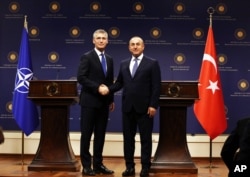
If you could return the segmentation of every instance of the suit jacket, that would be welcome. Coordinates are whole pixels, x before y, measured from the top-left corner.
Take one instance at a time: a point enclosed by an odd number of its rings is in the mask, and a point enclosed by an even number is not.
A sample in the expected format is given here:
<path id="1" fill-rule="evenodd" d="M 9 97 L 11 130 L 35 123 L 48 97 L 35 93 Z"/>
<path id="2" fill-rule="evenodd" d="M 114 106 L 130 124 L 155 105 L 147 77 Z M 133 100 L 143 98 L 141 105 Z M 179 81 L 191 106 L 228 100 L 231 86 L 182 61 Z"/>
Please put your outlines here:
<path id="1" fill-rule="evenodd" d="M 133 78 L 132 77 L 129 68 L 130 63 L 130 59 L 127 59 L 121 62 L 120 67 L 119 73 L 115 84 L 110 87 L 109 88 L 111 92 L 119 91 L 123 87 L 122 102 L 122 112 L 129 112 L 133 108 L 139 113 L 144 113 L 148 111 L 148 107 L 152 107 L 157 108 L 160 94 L 160 89 L 161 77 L 160 68 L 157 60 L 152 59 L 148 57 L 144 56 L 142 59 L 140 64 Z"/>
<path id="2" fill-rule="evenodd" d="M 77 80 L 82 86 L 80 96 L 80 100 L 79 104 L 82 106 L 93 107 L 99 108 L 105 105 L 111 104 L 113 101 L 113 94 L 108 94 L 110 95 L 104 96 L 100 95 L 98 91 L 98 88 L 100 84 L 104 84 L 108 86 L 112 84 L 113 84 L 113 61 L 112 57 L 106 54 L 105 54 L 107 66 L 107 73 L 106 77 L 105 77 L 99 57 L 95 51 L 96 50 L 92 50 L 82 55 L 77 75 Z"/>
<path id="3" fill-rule="evenodd" d="M 224 144 L 221 151 L 221 156 L 228 169 L 230 169 L 234 167 L 234 162 L 237 158 L 235 160 L 236 153 L 242 145 L 240 145 L 243 140 L 247 134 L 244 135 L 244 132 L 247 124 L 250 120 L 250 118 L 243 118 L 237 122 L 237 126 L 235 128 L 230 134 L 224 143 Z M 250 146 L 249 147 L 250 149 Z"/>
<path id="4" fill-rule="evenodd" d="M 240 140 L 240 147 L 239 147 L 240 149 L 236 159 L 236 162 L 239 162 L 243 164 L 244 163 L 248 165 L 250 165 L 250 121 L 249 118 L 247 122 L 245 122 L 245 127 L 242 132 L 242 138 Z M 250 172 L 249 168 L 248 171 Z"/>

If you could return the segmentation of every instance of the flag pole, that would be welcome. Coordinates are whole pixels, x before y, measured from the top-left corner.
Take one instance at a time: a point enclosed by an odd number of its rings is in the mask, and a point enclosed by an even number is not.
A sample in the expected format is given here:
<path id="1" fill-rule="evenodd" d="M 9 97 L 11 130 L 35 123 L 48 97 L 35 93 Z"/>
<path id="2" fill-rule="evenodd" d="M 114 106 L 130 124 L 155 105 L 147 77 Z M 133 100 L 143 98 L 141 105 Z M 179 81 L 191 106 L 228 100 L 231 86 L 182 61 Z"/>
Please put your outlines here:
<path id="1" fill-rule="evenodd" d="M 21 161 L 23 167 L 24 163 L 24 133 L 22 131 L 22 154 L 21 156 L 22 162 Z"/>
<path id="2" fill-rule="evenodd" d="M 212 168 L 217 168 L 217 167 L 212 165 L 212 140 L 210 137 L 209 148 L 210 148 L 209 153 L 209 166 L 210 170 Z"/>
<path id="3" fill-rule="evenodd" d="M 24 133 L 22 130 L 22 140 L 21 144 L 22 142 L 21 147 L 21 161 L 20 165 L 22 165 L 22 167 L 27 164 L 24 162 Z M 27 15 L 25 15 L 24 18 L 24 26 L 27 30 L 28 25 L 27 24 Z"/>
<path id="4" fill-rule="evenodd" d="M 203 58 L 199 81 L 200 82 L 199 87 L 200 100 L 195 102 L 194 107 L 194 112 L 198 120 L 206 132 L 209 136 L 210 140 L 209 141 L 210 149 L 209 153 L 210 159 L 209 158 L 210 163 L 207 168 L 211 169 L 213 168 L 212 163 L 212 140 L 219 135 L 226 129 L 227 125 L 225 114 L 223 95 L 221 87 L 220 79 L 219 70 L 217 66 L 217 57 L 213 32 L 212 25 L 212 17 L 216 10 L 212 7 L 208 7 L 207 11 L 209 15 L 209 25 L 208 32 Z M 210 111 L 208 115 L 207 107 L 213 105 L 211 112 Z M 214 120 L 218 122 L 215 127 Z"/>
<path id="5" fill-rule="evenodd" d="M 26 16 L 25 14 L 24 19 L 24 28 L 28 29 L 27 14 Z"/>
<path id="6" fill-rule="evenodd" d="M 212 140 L 213 139 L 209 138 L 209 166 L 205 167 L 206 168 L 213 169 L 211 168 L 216 168 L 216 166 L 213 166 L 212 163 Z M 209 7 L 207 10 L 207 11 L 209 15 L 209 26 L 212 27 L 212 15 L 214 14 L 215 10 L 213 7 Z"/>
<path id="7" fill-rule="evenodd" d="M 212 26 L 212 15 L 214 14 L 215 10 L 213 7 L 209 7 L 207 10 L 207 11 L 209 15 L 209 24 L 211 28 Z"/>
<path id="8" fill-rule="evenodd" d="M 24 133 L 22 130 L 22 134 L 21 147 L 21 163 L 17 163 L 20 165 L 22 165 L 23 168 L 24 165 L 28 165 L 24 162 Z M 27 16 L 26 14 L 24 17 L 24 28 L 27 29 L 28 29 Z"/>
<path id="9" fill-rule="evenodd" d="M 27 164 L 24 162 L 24 133 L 22 130 L 22 148 L 21 152 L 22 150 L 21 155 L 21 165 L 23 166 Z"/>
<path id="10" fill-rule="evenodd" d="M 24 133 L 22 130 L 22 153 L 21 157 L 22 161 L 21 162 L 22 166 L 27 164 L 24 162 Z M 28 30 L 28 24 L 27 19 L 27 15 L 24 15 L 24 28 Z"/>
<path id="11" fill-rule="evenodd" d="M 210 148 L 208 149 L 210 149 L 209 152 L 210 150 L 209 155 L 209 168 L 212 169 L 210 168 L 215 168 L 212 164 L 212 140 L 210 137 L 210 143 L 209 141 L 210 146 L 209 144 Z M 209 15 L 209 24 L 211 28 L 212 26 L 212 15 L 214 14 L 215 10 L 213 7 L 209 7 L 207 10 L 207 11 Z"/>
<path id="12" fill-rule="evenodd" d="M 24 162 L 24 133 L 22 130 L 22 137 L 21 144 L 22 142 L 21 147 L 21 162 L 19 163 L 16 164 L 18 165 L 22 165 L 22 168 L 25 164 L 26 165 L 28 164 Z"/>

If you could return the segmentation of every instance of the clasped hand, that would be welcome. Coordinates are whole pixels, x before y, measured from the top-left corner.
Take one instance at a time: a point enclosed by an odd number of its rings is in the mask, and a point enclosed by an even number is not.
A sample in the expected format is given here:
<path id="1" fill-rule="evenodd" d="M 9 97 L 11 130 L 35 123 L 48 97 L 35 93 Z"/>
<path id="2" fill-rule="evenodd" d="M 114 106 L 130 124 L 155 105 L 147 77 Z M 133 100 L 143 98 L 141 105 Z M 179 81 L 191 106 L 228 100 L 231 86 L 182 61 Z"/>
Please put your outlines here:
<path id="1" fill-rule="evenodd" d="M 98 91 L 101 95 L 105 95 L 109 94 L 109 89 L 105 84 L 101 84 L 98 89 Z"/>

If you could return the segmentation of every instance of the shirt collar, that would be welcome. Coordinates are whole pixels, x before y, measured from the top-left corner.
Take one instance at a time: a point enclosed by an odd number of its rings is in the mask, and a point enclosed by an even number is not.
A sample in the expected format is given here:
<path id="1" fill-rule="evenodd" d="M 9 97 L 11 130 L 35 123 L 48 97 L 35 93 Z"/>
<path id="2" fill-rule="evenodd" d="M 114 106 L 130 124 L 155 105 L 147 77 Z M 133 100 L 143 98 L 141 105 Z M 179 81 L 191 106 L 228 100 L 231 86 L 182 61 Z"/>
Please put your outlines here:
<path id="1" fill-rule="evenodd" d="M 94 48 L 94 49 L 98 56 L 99 56 L 103 53 L 104 55 L 104 51 L 102 52 L 101 53 L 98 49 Z"/>
<path id="2" fill-rule="evenodd" d="M 143 52 L 141 55 L 136 58 L 140 61 L 141 61 L 144 55 L 143 56 Z M 132 60 L 133 60 L 137 57 L 132 56 Z"/>

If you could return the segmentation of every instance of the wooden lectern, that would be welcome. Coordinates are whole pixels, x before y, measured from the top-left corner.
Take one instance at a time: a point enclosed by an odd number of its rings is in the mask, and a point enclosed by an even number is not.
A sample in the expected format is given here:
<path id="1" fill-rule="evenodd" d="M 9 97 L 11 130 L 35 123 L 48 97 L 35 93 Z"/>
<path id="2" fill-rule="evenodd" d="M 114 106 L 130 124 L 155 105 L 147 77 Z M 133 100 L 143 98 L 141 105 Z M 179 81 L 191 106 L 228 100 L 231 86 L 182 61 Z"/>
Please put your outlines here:
<path id="1" fill-rule="evenodd" d="M 34 158 L 30 165 L 28 167 L 28 171 L 80 171 L 80 164 L 75 157 L 70 143 L 69 132 L 69 110 L 71 104 L 75 103 L 78 97 L 77 88 L 77 82 L 70 80 L 40 80 L 36 81 L 30 81 L 29 92 L 28 98 L 35 102 L 35 103 L 41 107 L 41 128 L 40 143 Z"/>
<path id="2" fill-rule="evenodd" d="M 197 98 L 198 100 L 198 82 L 188 81 L 166 81 L 161 83 L 160 108 L 160 129 L 158 146 L 155 153 L 150 171 L 150 172 L 155 173 L 196 173 L 199 172 L 192 161 L 187 145 L 186 136 L 186 123 L 187 107 L 192 105 Z"/>

